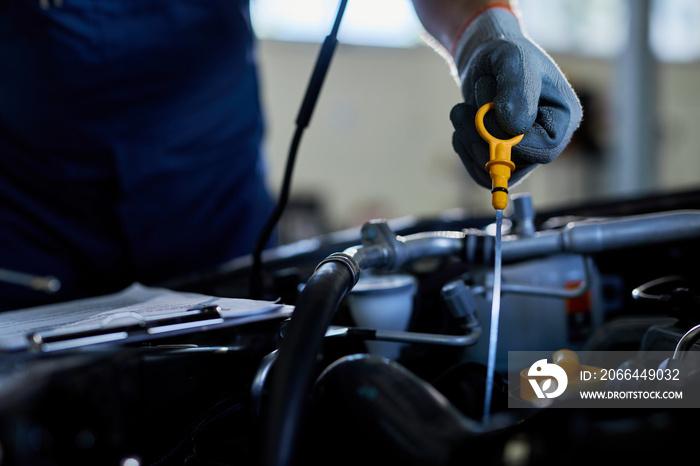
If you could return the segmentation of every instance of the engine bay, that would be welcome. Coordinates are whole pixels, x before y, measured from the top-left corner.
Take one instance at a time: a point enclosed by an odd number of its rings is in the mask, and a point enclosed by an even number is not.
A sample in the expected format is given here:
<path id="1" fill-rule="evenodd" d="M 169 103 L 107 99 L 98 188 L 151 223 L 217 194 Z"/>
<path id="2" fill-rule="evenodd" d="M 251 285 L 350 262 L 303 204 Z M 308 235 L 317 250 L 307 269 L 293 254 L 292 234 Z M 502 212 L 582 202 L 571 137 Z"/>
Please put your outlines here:
<path id="1" fill-rule="evenodd" d="M 504 220 L 502 290 L 498 352 L 489 421 L 483 416 L 493 269 L 493 219 L 445 216 L 406 222 L 373 220 L 358 228 L 267 250 L 263 260 L 264 300 L 249 299 L 250 258 L 239 259 L 208 273 L 154 286 L 180 293 L 240 299 L 248 303 L 274 303 L 280 310 L 249 319 L 235 317 L 201 323 L 183 319 L 118 328 L 128 337 L 110 341 L 103 332 L 82 334 L 70 344 L 44 335 L 22 350 L 4 350 L 0 365 L 0 464 L 208 465 L 356 463 L 445 464 L 481 463 L 515 465 L 562 461 L 572 464 L 621 458 L 643 460 L 657 454 L 679 459 L 688 453 L 692 409 L 610 407 L 602 409 L 562 408 L 527 403 L 509 380 L 508 354 L 515 351 L 631 352 L 666 355 L 671 364 L 693 350 L 698 332 L 696 271 L 700 230 L 699 191 L 584 205 L 535 213 L 527 195 L 513 203 L 519 207 Z M 63 303 L 79 310 L 85 303 Z M 689 375 L 698 369 L 686 360 Z"/>

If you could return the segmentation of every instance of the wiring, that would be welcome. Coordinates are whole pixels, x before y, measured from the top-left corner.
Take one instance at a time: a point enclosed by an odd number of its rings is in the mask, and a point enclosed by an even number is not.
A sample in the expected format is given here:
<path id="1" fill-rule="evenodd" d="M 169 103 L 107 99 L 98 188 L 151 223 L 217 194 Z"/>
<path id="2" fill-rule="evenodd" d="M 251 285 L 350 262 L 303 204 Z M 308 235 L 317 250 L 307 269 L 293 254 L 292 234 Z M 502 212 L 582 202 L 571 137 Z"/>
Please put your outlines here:
<path id="1" fill-rule="evenodd" d="M 341 0 L 331 32 L 324 40 L 305 93 L 296 121 L 296 127 L 289 150 L 280 196 L 276 207 L 266 223 L 257 240 L 253 255 L 253 261 L 250 278 L 250 297 L 256 299 L 263 299 L 264 289 L 262 259 L 262 253 L 269 241 L 288 203 L 294 166 L 298 150 L 304 129 L 309 125 L 313 111 L 330 64 L 337 42 L 337 36 L 342 18 L 347 4 L 347 0 Z"/>

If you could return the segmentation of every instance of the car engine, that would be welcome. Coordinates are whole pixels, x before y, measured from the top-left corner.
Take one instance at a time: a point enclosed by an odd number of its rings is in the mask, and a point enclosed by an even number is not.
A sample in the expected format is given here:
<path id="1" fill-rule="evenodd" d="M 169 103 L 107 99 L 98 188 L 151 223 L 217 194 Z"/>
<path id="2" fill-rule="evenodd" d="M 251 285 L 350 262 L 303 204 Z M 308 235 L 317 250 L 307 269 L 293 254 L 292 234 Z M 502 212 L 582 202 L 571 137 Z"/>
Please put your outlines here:
<path id="1" fill-rule="evenodd" d="M 12 311 L 36 314 L 32 330 L 17 336 L 5 324 L 0 369 L 0 465 L 100 464 L 111 465 L 404 464 L 580 464 L 618 459 L 642 461 L 659 454 L 670 460 L 684 458 L 691 447 L 692 409 L 616 405 L 597 409 L 534 403 L 525 397 L 508 359 L 514 352 L 635 354 L 662 356 L 650 366 L 625 357 L 613 370 L 680 368 L 685 379 L 684 401 L 691 402 L 698 389 L 693 353 L 699 335 L 697 265 L 700 252 L 700 192 L 694 191 L 536 211 L 529 195 L 513 196 L 513 210 L 504 221 L 501 313 L 496 364 L 488 420 L 484 413 L 493 275 L 493 218 L 474 218 L 454 212 L 423 219 L 371 220 L 360 228 L 333 233 L 264 251 L 260 299 L 250 299 L 251 257 L 240 258 L 208 272 L 146 287 L 148 292 L 125 304 L 125 294 L 113 299 L 119 314 L 92 326 L 62 328 L 47 309 Z M 133 316 L 155 296 L 164 301 L 193 296 L 195 301 L 214 304 L 133 322 Z M 90 300 L 62 303 L 60 309 L 89 312 L 104 310 Z M 607 389 L 633 383 L 629 380 L 608 380 Z"/>

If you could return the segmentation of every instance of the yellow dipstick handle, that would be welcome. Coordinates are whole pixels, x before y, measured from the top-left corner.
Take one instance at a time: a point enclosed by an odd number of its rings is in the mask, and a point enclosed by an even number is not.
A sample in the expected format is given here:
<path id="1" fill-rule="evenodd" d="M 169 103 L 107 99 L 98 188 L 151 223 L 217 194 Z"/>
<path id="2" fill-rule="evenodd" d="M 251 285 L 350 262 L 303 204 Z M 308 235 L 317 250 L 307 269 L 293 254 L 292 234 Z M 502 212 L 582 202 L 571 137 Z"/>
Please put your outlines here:
<path id="1" fill-rule="evenodd" d="M 507 205 L 508 185 L 508 181 L 515 166 L 511 159 L 511 148 L 519 143 L 523 139 L 524 133 L 507 140 L 498 139 L 490 134 L 486 129 L 484 125 L 484 117 L 487 112 L 495 107 L 495 103 L 491 102 L 481 107 L 477 112 L 475 121 L 477 130 L 479 134 L 489 145 L 489 150 L 490 160 L 486 163 L 485 167 L 489 172 L 492 182 L 492 205 L 497 210 L 504 210 Z"/>

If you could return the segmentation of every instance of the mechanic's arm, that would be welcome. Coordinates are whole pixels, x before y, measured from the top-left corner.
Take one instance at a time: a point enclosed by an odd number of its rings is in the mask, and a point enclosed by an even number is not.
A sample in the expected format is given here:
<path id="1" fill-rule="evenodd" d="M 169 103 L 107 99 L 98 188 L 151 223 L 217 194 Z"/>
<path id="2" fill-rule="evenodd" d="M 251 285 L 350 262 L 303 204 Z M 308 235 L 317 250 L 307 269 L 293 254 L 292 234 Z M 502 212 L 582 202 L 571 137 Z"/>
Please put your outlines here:
<path id="1" fill-rule="evenodd" d="M 495 101 L 495 111 L 488 114 L 486 124 L 492 134 L 505 139 L 525 132 L 522 142 L 512 149 L 512 160 L 517 166 L 510 179 L 512 186 L 538 165 L 551 162 L 564 150 L 581 120 L 582 112 L 580 104 L 573 90 L 557 66 L 548 55 L 528 38 L 522 29 L 517 14 L 509 2 L 490 0 L 413 0 L 415 9 L 424 27 L 452 56 L 461 81 L 464 103 L 456 104 L 450 115 L 454 128 L 453 145 L 471 176 L 484 187 L 491 188 L 491 180 L 484 166 L 489 159 L 487 146 L 476 131 L 474 120 L 477 109 L 488 102 Z"/>

